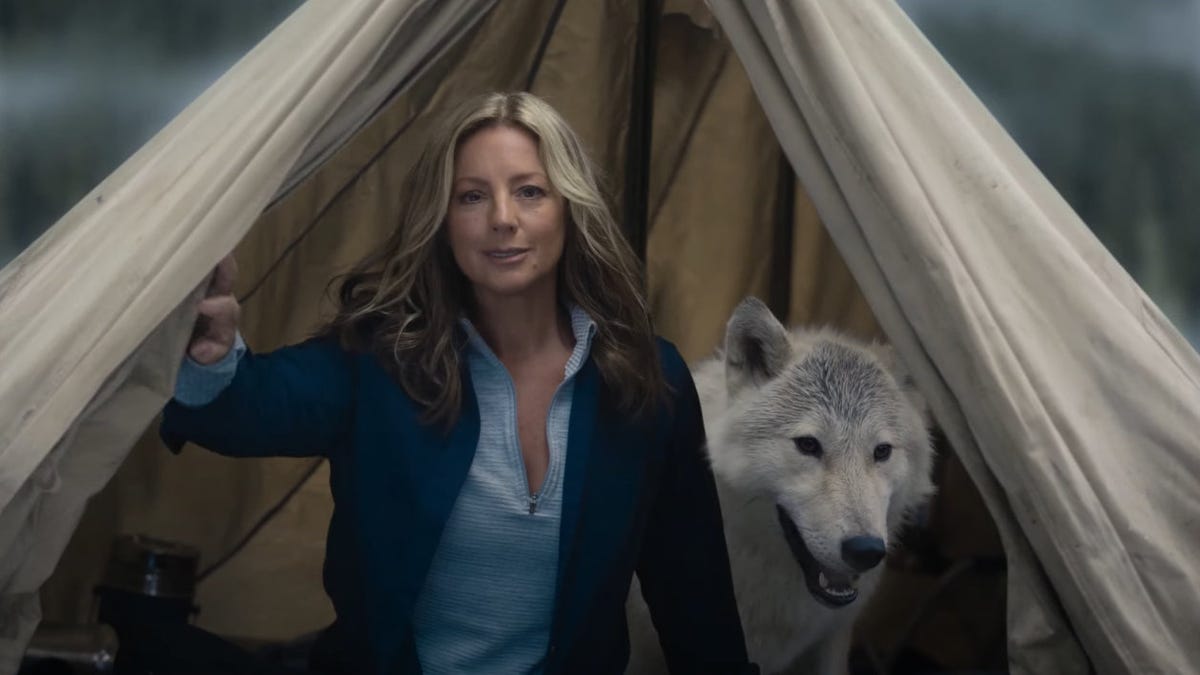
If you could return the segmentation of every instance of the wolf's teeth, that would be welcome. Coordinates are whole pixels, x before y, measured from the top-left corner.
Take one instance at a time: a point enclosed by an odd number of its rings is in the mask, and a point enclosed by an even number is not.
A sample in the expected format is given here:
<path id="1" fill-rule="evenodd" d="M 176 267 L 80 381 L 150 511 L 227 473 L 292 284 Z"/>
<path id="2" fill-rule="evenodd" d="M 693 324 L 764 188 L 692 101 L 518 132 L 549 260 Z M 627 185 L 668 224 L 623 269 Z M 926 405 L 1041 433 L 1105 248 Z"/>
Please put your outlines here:
<path id="1" fill-rule="evenodd" d="M 824 589 L 829 590 L 829 581 L 823 571 L 819 573 L 819 577 L 818 581 L 820 586 Z"/>

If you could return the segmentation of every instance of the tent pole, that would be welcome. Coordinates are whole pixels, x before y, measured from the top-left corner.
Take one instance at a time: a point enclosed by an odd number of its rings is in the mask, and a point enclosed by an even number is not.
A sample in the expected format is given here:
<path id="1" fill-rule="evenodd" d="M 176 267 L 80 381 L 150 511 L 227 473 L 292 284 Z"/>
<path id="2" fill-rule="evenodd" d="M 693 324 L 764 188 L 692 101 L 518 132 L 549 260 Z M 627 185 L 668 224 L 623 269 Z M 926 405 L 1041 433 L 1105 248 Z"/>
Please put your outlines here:
<path id="1" fill-rule="evenodd" d="M 786 322 L 789 318 L 791 303 L 792 277 L 790 272 L 795 224 L 795 196 L 797 177 L 786 155 L 780 149 L 776 191 L 775 214 L 772 233 L 772 247 L 770 255 L 770 279 L 766 303 L 774 315 Z"/>
<path id="2" fill-rule="evenodd" d="M 553 9 L 544 31 L 530 69 L 524 84 L 524 90 L 532 93 L 534 85 L 545 55 L 549 42 L 555 31 L 567 0 L 558 0 Z"/>
<path id="3" fill-rule="evenodd" d="M 644 0 L 640 4 L 639 26 L 633 68 L 632 88 L 630 100 L 629 130 L 627 135 L 623 219 L 627 238 L 644 266 L 646 255 L 649 182 L 651 151 L 651 133 L 653 117 L 653 99 L 659 16 L 661 12 L 661 0 Z"/>

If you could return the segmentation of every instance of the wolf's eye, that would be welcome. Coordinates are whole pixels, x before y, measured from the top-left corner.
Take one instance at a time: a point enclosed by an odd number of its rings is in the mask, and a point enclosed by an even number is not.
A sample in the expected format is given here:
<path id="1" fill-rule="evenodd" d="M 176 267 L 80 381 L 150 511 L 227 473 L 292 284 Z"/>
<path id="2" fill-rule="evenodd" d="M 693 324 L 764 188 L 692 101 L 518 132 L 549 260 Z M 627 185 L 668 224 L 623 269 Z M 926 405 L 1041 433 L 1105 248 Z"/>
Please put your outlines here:
<path id="1" fill-rule="evenodd" d="M 822 448 L 820 442 L 815 438 L 811 436 L 804 436 L 793 439 L 797 449 L 803 454 L 814 457 L 820 457 L 822 454 Z"/>
<path id="2" fill-rule="evenodd" d="M 881 443 L 874 448 L 873 454 L 875 462 L 883 462 L 890 458 L 893 448 L 892 444 L 885 443 Z"/>

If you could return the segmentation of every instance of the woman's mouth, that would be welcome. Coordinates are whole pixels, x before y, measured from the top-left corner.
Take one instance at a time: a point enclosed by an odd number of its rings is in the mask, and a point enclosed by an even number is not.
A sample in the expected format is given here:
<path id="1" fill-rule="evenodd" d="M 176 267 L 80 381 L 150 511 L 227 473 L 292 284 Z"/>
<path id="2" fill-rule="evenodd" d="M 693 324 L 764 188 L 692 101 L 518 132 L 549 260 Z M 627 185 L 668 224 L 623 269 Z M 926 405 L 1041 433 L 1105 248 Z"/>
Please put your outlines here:
<path id="1" fill-rule="evenodd" d="M 484 251 L 485 255 L 490 259 L 497 262 L 514 262 L 522 258 L 531 249 L 525 248 L 505 248 L 501 249 L 495 249 Z"/>

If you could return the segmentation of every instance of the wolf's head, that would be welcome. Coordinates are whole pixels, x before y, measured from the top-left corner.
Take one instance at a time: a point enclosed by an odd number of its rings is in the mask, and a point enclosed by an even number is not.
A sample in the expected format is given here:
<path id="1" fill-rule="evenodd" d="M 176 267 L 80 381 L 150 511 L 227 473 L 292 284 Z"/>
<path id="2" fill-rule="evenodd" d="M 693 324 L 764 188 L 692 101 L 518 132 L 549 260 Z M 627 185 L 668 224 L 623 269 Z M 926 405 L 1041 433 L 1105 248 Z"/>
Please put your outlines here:
<path id="1" fill-rule="evenodd" d="M 859 343 L 831 331 L 797 331 L 790 334 L 760 301 L 750 298 L 741 303 L 728 323 L 725 346 L 725 369 L 728 406 L 710 437 L 713 468 L 739 491 L 758 499 L 770 499 L 776 507 L 778 536 L 783 537 L 803 571 L 809 590 L 818 601 L 833 608 L 848 605 L 857 598 L 857 576 L 878 566 L 905 515 L 933 493 L 930 475 L 933 452 L 927 426 L 924 401 L 911 385 L 890 348 Z"/>

